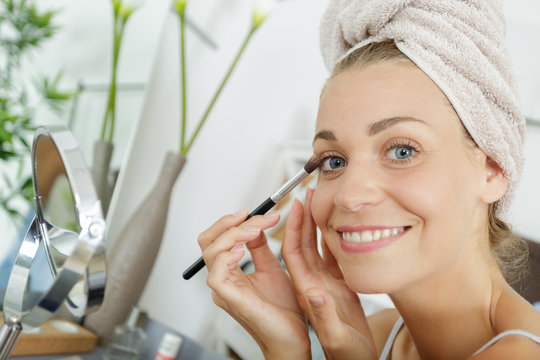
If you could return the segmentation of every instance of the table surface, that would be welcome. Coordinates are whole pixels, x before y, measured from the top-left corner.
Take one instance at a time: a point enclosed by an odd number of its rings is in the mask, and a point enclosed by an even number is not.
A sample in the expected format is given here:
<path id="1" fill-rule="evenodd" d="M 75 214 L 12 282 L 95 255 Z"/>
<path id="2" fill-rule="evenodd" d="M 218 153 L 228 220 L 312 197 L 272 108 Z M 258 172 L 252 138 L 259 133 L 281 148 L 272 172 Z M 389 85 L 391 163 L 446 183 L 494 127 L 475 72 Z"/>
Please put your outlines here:
<path id="1" fill-rule="evenodd" d="M 142 354 L 139 358 L 141 360 L 150 360 L 154 359 L 156 353 L 162 338 L 166 332 L 172 332 L 181 336 L 183 340 L 181 348 L 176 359 L 193 360 L 227 360 L 228 358 L 200 345 L 196 342 L 192 340 L 156 321 L 148 319 L 144 327 L 147 337 Z M 53 360 L 60 359 L 69 360 L 73 359 L 94 360 L 102 360 L 106 349 L 99 346 L 91 353 L 81 354 L 68 354 L 40 356 L 14 356 L 13 359 L 20 360 Z"/>

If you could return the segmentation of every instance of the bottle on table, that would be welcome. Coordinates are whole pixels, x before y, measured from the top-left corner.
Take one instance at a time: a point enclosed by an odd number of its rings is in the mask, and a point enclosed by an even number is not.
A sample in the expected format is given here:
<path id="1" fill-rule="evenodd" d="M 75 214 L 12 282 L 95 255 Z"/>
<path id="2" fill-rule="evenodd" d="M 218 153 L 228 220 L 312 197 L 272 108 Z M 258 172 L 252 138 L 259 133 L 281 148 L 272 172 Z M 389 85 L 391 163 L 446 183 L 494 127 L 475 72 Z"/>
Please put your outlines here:
<path id="1" fill-rule="evenodd" d="M 134 360 L 139 359 L 147 337 L 143 329 L 145 323 L 148 315 L 135 306 L 131 312 L 126 323 L 118 326 L 115 329 L 115 336 L 113 342 L 108 345 L 104 358 L 106 360 Z"/>

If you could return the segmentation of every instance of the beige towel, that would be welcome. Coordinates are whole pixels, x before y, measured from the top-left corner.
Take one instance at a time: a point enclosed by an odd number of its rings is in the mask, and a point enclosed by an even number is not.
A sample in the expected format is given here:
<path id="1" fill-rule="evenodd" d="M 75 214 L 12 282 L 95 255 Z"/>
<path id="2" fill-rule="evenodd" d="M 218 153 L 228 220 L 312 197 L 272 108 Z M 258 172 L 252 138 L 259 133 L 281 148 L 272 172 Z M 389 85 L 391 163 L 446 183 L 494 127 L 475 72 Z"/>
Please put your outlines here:
<path id="1" fill-rule="evenodd" d="M 330 70 L 348 53 L 369 43 L 392 38 L 401 51 L 406 55 L 436 83 L 452 103 L 462 122 L 480 148 L 500 165 L 509 181 L 508 191 L 497 204 L 496 210 L 499 217 L 504 218 L 507 212 L 521 174 L 523 162 L 523 144 L 525 132 L 525 122 L 521 112 L 506 42 L 505 24 L 502 12 L 502 2 L 498 0 L 331 0 L 321 23 L 321 47 L 326 66 Z"/>

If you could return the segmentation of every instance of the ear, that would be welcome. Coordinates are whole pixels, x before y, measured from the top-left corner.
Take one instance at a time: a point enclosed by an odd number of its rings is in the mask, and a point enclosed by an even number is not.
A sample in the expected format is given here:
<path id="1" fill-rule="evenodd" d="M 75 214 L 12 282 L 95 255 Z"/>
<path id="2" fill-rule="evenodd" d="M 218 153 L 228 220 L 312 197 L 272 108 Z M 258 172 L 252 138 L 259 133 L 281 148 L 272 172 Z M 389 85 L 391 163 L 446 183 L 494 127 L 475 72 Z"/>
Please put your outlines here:
<path id="1" fill-rule="evenodd" d="M 481 198 L 482 201 L 488 204 L 492 203 L 500 199 L 505 193 L 507 189 L 508 185 L 508 181 L 501 168 L 495 161 L 490 158 L 486 156 L 484 169 L 485 175 L 485 180 L 482 187 Z"/>

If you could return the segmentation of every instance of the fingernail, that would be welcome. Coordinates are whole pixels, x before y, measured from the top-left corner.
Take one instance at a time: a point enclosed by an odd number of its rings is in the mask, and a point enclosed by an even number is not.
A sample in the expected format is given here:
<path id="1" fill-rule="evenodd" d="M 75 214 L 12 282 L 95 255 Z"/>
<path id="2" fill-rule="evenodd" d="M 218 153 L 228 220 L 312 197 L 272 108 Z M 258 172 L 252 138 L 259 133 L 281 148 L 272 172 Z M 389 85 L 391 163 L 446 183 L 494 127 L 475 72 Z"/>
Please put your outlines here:
<path id="1" fill-rule="evenodd" d="M 245 227 L 244 230 L 248 232 L 260 232 L 260 228 L 258 227 Z"/>
<path id="2" fill-rule="evenodd" d="M 311 305 L 317 307 L 324 305 L 324 300 L 320 295 L 316 294 L 306 294 L 306 296 Z"/>
<path id="3" fill-rule="evenodd" d="M 240 216 L 245 214 L 246 210 L 245 209 L 241 209 L 243 210 L 237 211 L 237 212 L 233 214 L 233 216 L 237 217 L 241 217 Z"/>
<path id="4" fill-rule="evenodd" d="M 264 216 L 268 218 L 273 218 L 277 216 L 279 214 L 275 211 L 271 211 L 271 212 L 265 214 Z"/>

